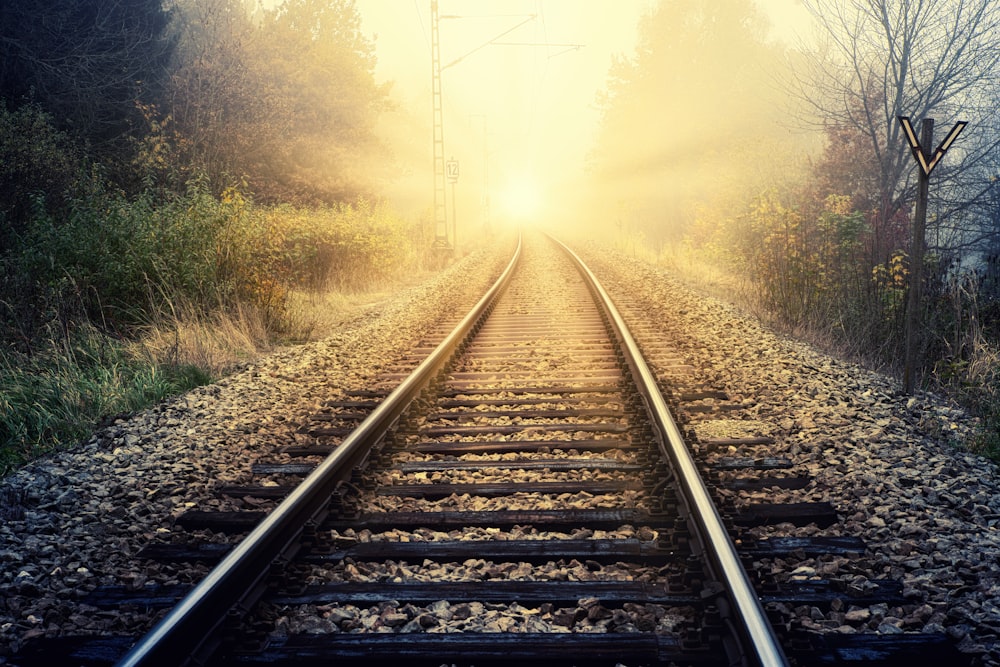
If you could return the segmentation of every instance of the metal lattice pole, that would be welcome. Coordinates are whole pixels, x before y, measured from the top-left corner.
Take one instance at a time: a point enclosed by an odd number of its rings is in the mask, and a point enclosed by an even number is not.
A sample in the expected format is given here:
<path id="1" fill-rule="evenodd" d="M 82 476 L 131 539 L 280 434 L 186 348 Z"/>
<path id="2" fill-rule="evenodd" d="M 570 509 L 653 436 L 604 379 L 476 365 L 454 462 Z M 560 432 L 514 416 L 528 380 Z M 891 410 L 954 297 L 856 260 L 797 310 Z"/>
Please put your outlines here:
<path id="1" fill-rule="evenodd" d="M 441 248 L 451 248 L 448 232 L 445 162 L 444 151 L 443 116 L 438 1 L 432 0 L 431 5 L 432 69 L 433 135 L 434 187 L 434 222 L 435 226 L 434 247 Z"/>

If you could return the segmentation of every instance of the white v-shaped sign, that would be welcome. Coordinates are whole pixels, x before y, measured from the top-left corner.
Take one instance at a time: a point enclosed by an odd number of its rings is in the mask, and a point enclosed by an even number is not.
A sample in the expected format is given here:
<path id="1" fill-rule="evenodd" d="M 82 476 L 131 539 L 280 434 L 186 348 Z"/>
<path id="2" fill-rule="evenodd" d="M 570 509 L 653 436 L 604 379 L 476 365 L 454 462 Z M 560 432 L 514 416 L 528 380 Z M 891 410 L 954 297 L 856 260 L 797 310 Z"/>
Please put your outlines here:
<path id="1" fill-rule="evenodd" d="M 965 121 L 958 121 L 934 152 L 929 161 L 921 145 L 907 116 L 898 116 L 915 159 L 918 163 L 926 176 L 928 176 L 967 124 Z"/>

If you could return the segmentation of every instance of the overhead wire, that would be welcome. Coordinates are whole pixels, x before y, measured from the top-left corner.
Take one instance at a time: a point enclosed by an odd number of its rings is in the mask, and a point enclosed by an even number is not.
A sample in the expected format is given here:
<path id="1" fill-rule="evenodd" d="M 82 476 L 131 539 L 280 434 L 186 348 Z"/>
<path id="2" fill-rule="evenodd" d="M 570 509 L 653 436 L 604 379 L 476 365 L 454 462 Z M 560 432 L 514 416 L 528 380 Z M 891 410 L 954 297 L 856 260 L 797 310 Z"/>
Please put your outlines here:
<path id="1" fill-rule="evenodd" d="M 422 34 L 424 39 L 429 52 L 431 47 L 429 36 L 427 34 L 426 26 L 424 24 L 423 18 L 419 6 L 419 0 L 413 0 L 414 11 L 416 12 L 419 24 L 420 24 Z"/>

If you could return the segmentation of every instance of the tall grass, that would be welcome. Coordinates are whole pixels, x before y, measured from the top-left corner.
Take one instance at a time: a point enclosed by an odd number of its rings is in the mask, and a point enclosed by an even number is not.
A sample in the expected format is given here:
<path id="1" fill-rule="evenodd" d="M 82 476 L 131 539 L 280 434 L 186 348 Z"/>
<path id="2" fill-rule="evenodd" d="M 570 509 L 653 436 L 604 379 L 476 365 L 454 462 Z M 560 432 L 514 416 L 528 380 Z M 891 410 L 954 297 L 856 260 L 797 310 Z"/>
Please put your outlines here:
<path id="1" fill-rule="evenodd" d="M 221 377 L 243 364 L 273 349 L 276 335 L 268 329 L 266 316 L 250 304 L 238 304 L 234 307 L 207 312 L 191 303 L 179 302 L 173 304 L 169 313 L 161 314 L 147 324 L 136 330 L 137 342 L 133 343 L 159 364 L 193 366 L 214 377 Z"/>
<path id="2" fill-rule="evenodd" d="M 117 341 L 88 326 L 78 328 L 70 337 L 52 338 L 29 354 L 8 349 L 0 353 L 0 457 L 0 476 L 23 462 L 52 449 L 86 438 L 98 424 L 120 414 L 133 412 L 166 397 L 210 381 L 210 376 L 193 364 L 162 364 L 135 345 Z"/>

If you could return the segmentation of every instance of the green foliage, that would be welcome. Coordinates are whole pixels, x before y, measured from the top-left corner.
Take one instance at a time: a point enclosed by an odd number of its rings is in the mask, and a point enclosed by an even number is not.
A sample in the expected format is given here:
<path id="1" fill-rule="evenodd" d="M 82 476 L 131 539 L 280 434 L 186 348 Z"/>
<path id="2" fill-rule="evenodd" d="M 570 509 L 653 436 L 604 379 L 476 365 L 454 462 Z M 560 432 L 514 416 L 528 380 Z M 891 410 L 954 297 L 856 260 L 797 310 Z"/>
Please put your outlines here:
<path id="1" fill-rule="evenodd" d="M 85 325 L 68 333 L 58 332 L 30 355 L 8 350 L 0 354 L 0 476 L 27 459 L 55 448 L 75 443 L 86 437 L 101 422 L 120 414 L 131 413 L 166 397 L 209 382 L 211 378 L 197 368 L 180 365 L 162 365 Z"/>
<path id="2" fill-rule="evenodd" d="M 132 198 L 106 187 L 96 176 L 81 184 L 62 217 L 37 209 L 2 261 L 0 279 L 9 297 L 0 304 L 7 339 L 32 340 L 52 322 L 66 329 L 75 321 L 90 320 L 112 330 L 146 322 L 179 300 L 207 311 L 250 305 L 264 314 L 270 328 L 281 329 L 288 292 L 292 289 L 362 289 L 392 277 L 421 261 L 412 248 L 409 228 L 383 205 L 364 202 L 317 208 L 260 207 L 240 188 L 228 188 L 220 197 L 212 196 L 205 178 L 190 180 L 185 193 L 160 200 L 148 193 Z"/>
<path id="3" fill-rule="evenodd" d="M 36 106 L 24 106 L 16 110 L 9 110 L 0 97 L 0 248 L 12 243 L 10 235 L 19 232 L 31 214 L 41 208 L 59 210 L 71 193 L 83 163 L 80 152 L 67 135 L 55 129 L 51 117 Z"/>
<path id="4" fill-rule="evenodd" d="M 416 265 L 419 259 L 409 238 L 406 226 L 386 206 L 362 201 L 357 204 L 309 209 L 284 206 L 273 209 L 268 213 L 273 225 L 283 228 L 282 263 L 293 286 L 302 289 L 320 290 L 324 289 L 357 290 L 377 284 L 399 275 L 400 271 Z"/>
<path id="5" fill-rule="evenodd" d="M 35 323 L 20 323 L 28 338 L 47 321 L 85 318 L 111 328 L 140 323 L 181 299 L 208 310 L 248 303 L 263 309 L 275 322 L 280 321 L 286 287 L 281 281 L 280 253 L 274 242 L 267 218 L 254 210 L 246 196 L 236 189 L 227 190 L 222 198 L 211 196 L 203 179 L 191 180 L 186 193 L 158 203 L 148 193 L 133 199 L 107 189 L 96 179 L 85 195 L 71 201 L 65 219 L 38 212 L 28 225 L 16 249 L 8 258 L 10 284 L 18 276 L 31 276 L 30 293 L 35 304 L 46 304 Z"/>

